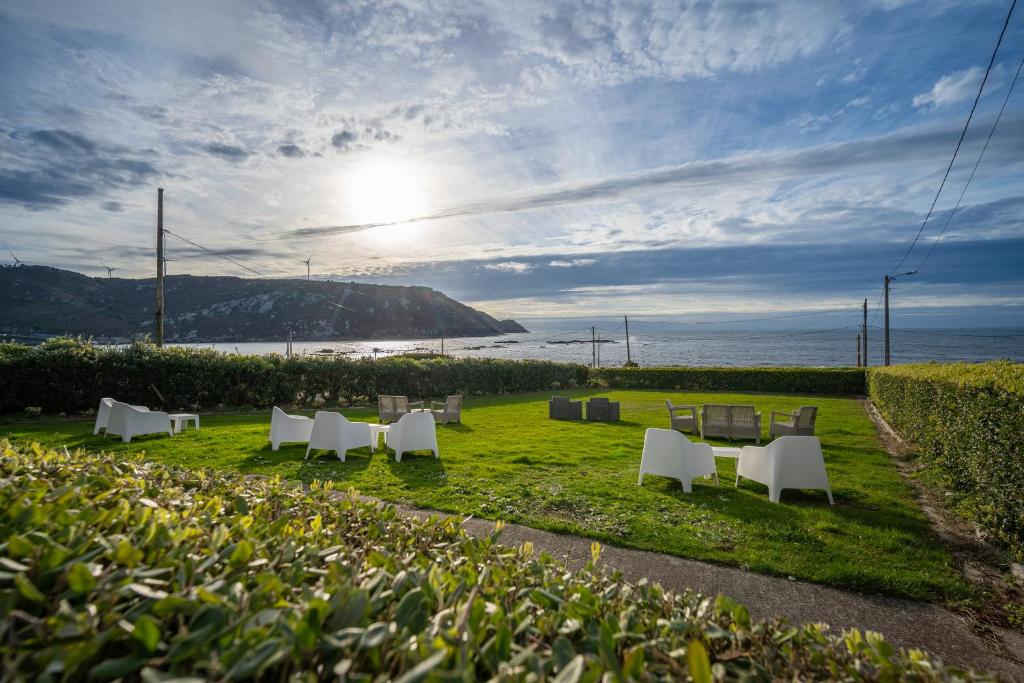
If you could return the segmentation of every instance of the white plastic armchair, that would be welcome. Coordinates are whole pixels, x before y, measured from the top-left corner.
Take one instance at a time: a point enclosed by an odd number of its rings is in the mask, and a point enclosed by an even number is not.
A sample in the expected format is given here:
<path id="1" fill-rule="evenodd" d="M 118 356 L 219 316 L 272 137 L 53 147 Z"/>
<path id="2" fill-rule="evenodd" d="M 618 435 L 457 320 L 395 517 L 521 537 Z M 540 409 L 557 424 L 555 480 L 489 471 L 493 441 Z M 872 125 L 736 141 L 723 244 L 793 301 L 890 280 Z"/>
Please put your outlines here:
<path id="1" fill-rule="evenodd" d="M 309 442 L 314 422 L 310 417 L 289 415 L 275 405 L 273 409 L 269 439 L 273 451 L 277 451 L 281 443 L 288 442 Z"/>
<path id="2" fill-rule="evenodd" d="M 404 452 L 420 450 L 431 450 L 436 458 L 440 457 L 436 437 L 436 430 L 434 418 L 430 412 L 412 412 L 404 415 L 395 423 L 391 425 L 385 436 L 386 445 L 395 450 L 395 461 L 400 463 Z"/>
<path id="3" fill-rule="evenodd" d="M 121 436 L 124 443 L 130 443 L 135 435 L 139 435 L 165 432 L 173 438 L 173 432 L 169 416 L 166 412 L 150 411 L 146 408 L 141 408 L 120 402 L 114 401 L 110 409 L 105 433 Z"/>
<path id="4" fill-rule="evenodd" d="M 769 501 L 779 503 L 782 489 L 825 489 L 830 505 L 834 503 L 819 438 L 811 436 L 782 436 L 764 447 L 746 446 L 741 449 L 738 459 L 736 485 L 743 477 L 769 486 Z"/>
<path id="5" fill-rule="evenodd" d="M 319 449 L 335 451 L 340 461 L 344 462 L 348 450 L 361 447 L 370 447 L 373 452 L 373 442 L 370 425 L 363 422 L 352 422 L 338 412 L 318 411 L 315 415 L 306 453 L 307 460 L 312 450 Z"/>
<path id="6" fill-rule="evenodd" d="M 654 474 L 677 479 L 681 482 L 684 492 L 692 494 L 692 480 L 701 476 L 711 476 L 718 484 L 718 479 L 712 447 L 708 444 L 691 442 L 681 433 L 673 429 L 648 428 L 645 433 L 645 438 L 637 486 L 642 485 L 644 474 Z"/>
<path id="7" fill-rule="evenodd" d="M 112 398 L 106 397 L 101 399 L 100 404 L 97 410 L 97 415 L 94 427 L 94 435 L 98 435 L 101 431 L 106 429 L 109 419 L 111 408 L 116 401 Z M 132 406 L 142 411 L 148 412 L 148 408 L 144 406 Z"/>

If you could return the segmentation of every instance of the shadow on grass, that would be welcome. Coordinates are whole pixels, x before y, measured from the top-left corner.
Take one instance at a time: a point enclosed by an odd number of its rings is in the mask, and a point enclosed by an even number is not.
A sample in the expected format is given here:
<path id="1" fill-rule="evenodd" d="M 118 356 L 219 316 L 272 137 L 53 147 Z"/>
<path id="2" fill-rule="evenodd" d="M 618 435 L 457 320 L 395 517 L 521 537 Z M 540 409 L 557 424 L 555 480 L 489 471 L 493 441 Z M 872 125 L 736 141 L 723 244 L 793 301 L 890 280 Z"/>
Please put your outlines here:
<path id="1" fill-rule="evenodd" d="M 383 455 L 388 458 L 387 465 L 392 474 L 403 482 L 404 487 L 409 489 L 430 488 L 438 488 L 447 485 L 447 471 L 443 463 L 443 459 L 435 458 L 431 451 L 407 451 L 403 453 L 401 462 L 396 462 L 393 449 L 383 450 Z"/>
<path id="2" fill-rule="evenodd" d="M 475 431 L 474 429 L 462 423 L 450 423 L 446 424 L 438 424 L 438 428 L 460 433 L 469 433 Z"/>

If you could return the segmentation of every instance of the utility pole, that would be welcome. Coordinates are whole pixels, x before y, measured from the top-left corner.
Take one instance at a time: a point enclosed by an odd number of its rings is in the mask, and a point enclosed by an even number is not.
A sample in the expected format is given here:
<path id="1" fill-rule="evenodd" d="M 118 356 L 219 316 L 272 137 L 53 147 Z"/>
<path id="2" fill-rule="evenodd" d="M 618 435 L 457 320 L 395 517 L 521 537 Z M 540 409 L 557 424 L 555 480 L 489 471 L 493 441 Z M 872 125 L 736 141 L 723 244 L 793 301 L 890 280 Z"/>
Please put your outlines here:
<path id="1" fill-rule="evenodd" d="M 162 347 L 164 340 L 164 240 L 163 213 L 163 188 L 158 188 L 157 246 L 156 304 L 155 315 L 155 340 L 157 347 Z"/>
<path id="2" fill-rule="evenodd" d="M 628 324 L 628 316 L 624 316 L 626 341 L 627 359 L 626 365 L 628 367 L 632 365 L 630 349 L 630 344 Z"/>
<path id="3" fill-rule="evenodd" d="M 916 274 L 917 270 L 894 275 L 884 275 L 884 289 L 883 293 L 884 303 L 884 365 L 888 367 L 891 363 L 890 344 L 890 326 L 889 303 L 889 297 L 890 283 L 897 278 Z"/>
<path id="4" fill-rule="evenodd" d="M 865 297 L 863 304 L 863 323 L 862 327 L 863 343 L 863 366 L 868 367 L 868 330 L 867 321 L 868 303 Z"/>
<path id="5" fill-rule="evenodd" d="M 862 367 L 861 352 L 862 352 L 861 341 L 861 336 L 858 332 L 857 339 L 857 367 Z"/>
<path id="6" fill-rule="evenodd" d="M 444 336 L 442 336 L 441 339 L 441 354 L 443 357 L 444 353 Z"/>
<path id="7" fill-rule="evenodd" d="M 596 328 L 592 325 L 592 367 L 597 368 L 597 359 L 596 350 L 597 346 L 596 341 Z"/>

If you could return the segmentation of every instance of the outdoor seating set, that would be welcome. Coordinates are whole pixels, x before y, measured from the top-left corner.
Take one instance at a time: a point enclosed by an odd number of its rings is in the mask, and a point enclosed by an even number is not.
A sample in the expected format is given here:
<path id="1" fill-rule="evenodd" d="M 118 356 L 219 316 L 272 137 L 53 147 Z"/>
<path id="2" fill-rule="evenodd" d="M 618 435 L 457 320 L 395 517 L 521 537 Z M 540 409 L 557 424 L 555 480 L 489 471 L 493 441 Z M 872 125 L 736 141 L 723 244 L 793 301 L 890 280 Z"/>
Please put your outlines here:
<path id="1" fill-rule="evenodd" d="M 396 462 L 401 462 L 403 453 L 420 450 L 430 450 L 438 459 L 439 451 L 436 438 L 435 419 L 428 411 L 406 412 L 392 424 L 376 424 L 350 421 L 339 412 L 317 411 L 314 418 L 286 413 L 278 407 L 273 407 L 269 440 L 273 451 L 277 451 L 282 443 L 290 442 L 307 443 L 306 459 L 314 449 L 335 451 L 340 461 L 344 462 L 349 449 L 368 447 L 374 453 L 380 436 L 384 435 L 385 446 L 394 449 Z"/>
<path id="2" fill-rule="evenodd" d="M 102 431 L 105 435 L 114 435 L 121 436 L 124 443 L 130 443 L 135 436 L 158 433 L 167 433 L 169 437 L 181 432 L 183 427 L 190 421 L 199 429 L 199 415 L 190 413 L 180 413 L 170 414 L 159 411 L 151 411 L 146 407 L 119 402 L 112 398 L 104 397 L 100 401 L 94 426 L 94 436 Z"/>
<path id="3" fill-rule="evenodd" d="M 665 401 L 669 412 L 671 429 L 693 433 L 699 433 L 702 438 L 719 437 L 730 439 L 753 439 L 759 446 L 761 433 L 761 414 L 754 406 L 742 405 L 706 404 L 700 408 L 700 417 L 698 421 L 698 410 L 696 405 L 673 405 L 670 399 Z M 780 436 L 814 436 L 817 407 L 805 406 L 790 413 L 775 411 L 771 413 L 769 429 L 771 439 Z"/>
<path id="4" fill-rule="evenodd" d="M 597 421 L 616 422 L 620 420 L 620 403 L 604 398 L 590 398 L 586 404 L 586 420 L 591 421 Z M 583 413 L 584 405 L 582 401 L 573 401 L 566 397 L 556 397 L 549 399 L 549 418 L 561 420 L 578 420 L 583 419 Z"/>
<path id="5" fill-rule="evenodd" d="M 424 401 L 410 402 L 407 396 L 393 395 L 379 395 L 378 399 L 379 415 L 379 422 L 394 422 L 400 419 L 403 415 L 413 412 L 429 412 L 438 424 L 461 423 L 461 415 L 462 395 L 449 395 L 444 402 L 430 401 L 430 407 L 424 407 Z"/>

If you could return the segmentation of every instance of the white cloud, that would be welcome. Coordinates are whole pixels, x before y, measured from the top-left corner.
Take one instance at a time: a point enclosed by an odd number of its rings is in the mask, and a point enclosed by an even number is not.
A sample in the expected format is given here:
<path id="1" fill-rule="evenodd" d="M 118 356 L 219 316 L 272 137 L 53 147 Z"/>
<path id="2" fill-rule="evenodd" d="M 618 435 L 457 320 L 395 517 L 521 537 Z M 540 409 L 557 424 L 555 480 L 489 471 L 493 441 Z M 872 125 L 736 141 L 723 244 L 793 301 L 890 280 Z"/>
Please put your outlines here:
<path id="1" fill-rule="evenodd" d="M 935 83 L 930 91 L 915 96 L 912 101 L 914 108 L 935 108 L 950 105 L 975 96 L 985 71 L 979 67 L 974 67 L 966 70 L 959 71 L 943 76 Z"/>
<path id="2" fill-rule="evenodd" d="M 483 267 L 492 270 L 522 274 L 528 272 L 535 267 L 531 264 L 521 262 L 509 261 L 490 264 L 487 264 Z"/>
<path id="3" fill-rule="evenodd" d="M 564 260 L 552 260 L 548 265 L 552 267 L 565 268 L 570 268 L 591 265 L 597 262 L 596 260 L 591 258 L 578 258 L 580 259 Z"/>

